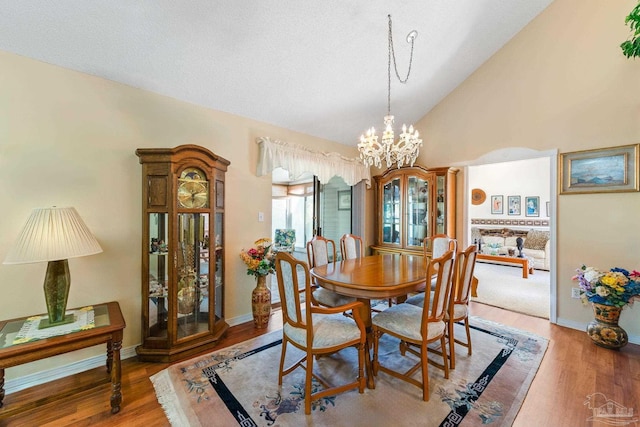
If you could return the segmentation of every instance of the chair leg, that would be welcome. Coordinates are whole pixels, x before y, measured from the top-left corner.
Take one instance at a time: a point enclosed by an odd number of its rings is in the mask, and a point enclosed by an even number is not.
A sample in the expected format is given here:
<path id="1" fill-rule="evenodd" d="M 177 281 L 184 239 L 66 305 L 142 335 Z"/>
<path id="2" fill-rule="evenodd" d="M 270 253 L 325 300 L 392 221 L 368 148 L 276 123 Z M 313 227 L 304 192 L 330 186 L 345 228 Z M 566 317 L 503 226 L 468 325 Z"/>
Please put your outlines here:
<path id="1" fill-rule="evenodd" d="M 285 359 L 287 346 L 287 342 L 288 342 L 286 338 L 283 338 L 282 343 L 281 356 L 279 373 L 278 384 L 282 386 L 283 379 L 283 375 Z"/>
<path id="2" fill-rule="evenodd" d="M 423 396 L 423 401 L 429 401 L 430 395 L 429 391 L 428 362 L 428 354 L 427 345 L 423 342 L 421 345 L 421 366 L 422 374 Z"/>
<path id="3" fill-rule="evenodd" d="M 447 355 L 446 340 L 444 335 L 440 339 L 442 350 L 443 364 L 445 380 L 449 378 L 449 365 Z"/>
<path id="4" fill-rule="evenodd" d="M 467 316 L 465 319 L 465 326 L 467 338 L 468 348 L 468 355 L 471 356 L 472 354 L 472 348 L 470 332 L 469 319 Z"/>
<path id="5" fill-rule="evenodd" d="M 454 323 L 450 318 L 447 323 L 448 330 L 449 348 L 449 359 L 450 369 L 455 369 L 455 348 L 454 327 Z M 446 364 L 446 359 L 445 362 Z"/>
<path id="6" fill-rule="evenodd" d="M 309 352 L 307 352 L 306 363 L 306 368 L 305 391 L 305 414 L 308 415 L 311 413 L 311 396 L 313 373 L 313 355 Z"/>
<path id="7" fill-rule="evenodd" d="M 366 379 L 365 378 L 364 370 L 365 358 L 365 344 L 361 344 L 357 346 L 358 350 L 358 378 L 359 392 L 360 394 L 364 393 Z"/>

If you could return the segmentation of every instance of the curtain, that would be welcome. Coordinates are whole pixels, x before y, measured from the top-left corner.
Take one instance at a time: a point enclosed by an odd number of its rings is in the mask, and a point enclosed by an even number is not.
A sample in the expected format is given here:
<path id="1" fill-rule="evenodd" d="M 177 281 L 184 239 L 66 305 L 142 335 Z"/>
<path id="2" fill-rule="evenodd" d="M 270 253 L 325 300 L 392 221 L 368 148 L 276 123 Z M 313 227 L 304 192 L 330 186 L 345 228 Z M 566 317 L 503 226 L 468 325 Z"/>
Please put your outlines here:
<path id="1" fill-rule="evenodd" d="M 256 141 L 260 146 L 260 150 L 256 174 L 260 176 L 269 174 L 275 169 L 280 167 L 288 171 L 291 180 L 296 180 L 305 172 L 315 174 L 322 183 L 326 183 L 334 176 L 340 176 L 350 187 L 364 180 L 368 188 L 371 184 L 370 170 L 356 159 L 349 159 L 342 156 L 338 153 L 326 153 L 314 151 L 305 147 L 271 139 L 267 137 L 259 137 Z"/>

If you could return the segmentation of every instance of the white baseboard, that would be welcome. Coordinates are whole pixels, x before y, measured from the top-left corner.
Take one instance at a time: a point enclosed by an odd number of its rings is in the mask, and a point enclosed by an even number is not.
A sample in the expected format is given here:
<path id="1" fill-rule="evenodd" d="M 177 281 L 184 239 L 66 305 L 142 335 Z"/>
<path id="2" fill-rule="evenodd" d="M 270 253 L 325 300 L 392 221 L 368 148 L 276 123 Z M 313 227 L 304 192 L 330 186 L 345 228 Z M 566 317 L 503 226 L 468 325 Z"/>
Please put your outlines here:
<path id="1" fill-rule="evenodd" d="M 5 381 L 5 394 L 10 394 L 28 388 L 72 375 L 92 369 L 105 366 L 106 362 L 106 356 L 102 354 L 93 357 L 61 366 L 12 379 Z M 231 319 L 227 319 L 227 323 L 232 326 L 254 320 L 252 314 L 247 315 L 236 317 Z M 135 349 L 139 344 L 133 346 L 121 349 L 121 360 L 137 356 Z"/>
<path id="2" fill-rule="evenodd" d="M 574 321 L 562 318 L 557 318 L 556 324 L 573 329 L 582 331 L 586 331 L 587 327 L 587 323 L 579 322 Z M 640 335 L 628 335 L 628 343 L 640 345 Z"/>
<path id="3" fill-rule="evenodd" d="M 42 384 L 82 372 L 99 367 L 106 367 L 106 356 L 102 354 L 93 357 L 58 367 L 38 372 L 5 381 L 5 393 L 9 394 L 31 387 Z M 135 346 L 121 349 L 121 360 L 136 356 Z"/>

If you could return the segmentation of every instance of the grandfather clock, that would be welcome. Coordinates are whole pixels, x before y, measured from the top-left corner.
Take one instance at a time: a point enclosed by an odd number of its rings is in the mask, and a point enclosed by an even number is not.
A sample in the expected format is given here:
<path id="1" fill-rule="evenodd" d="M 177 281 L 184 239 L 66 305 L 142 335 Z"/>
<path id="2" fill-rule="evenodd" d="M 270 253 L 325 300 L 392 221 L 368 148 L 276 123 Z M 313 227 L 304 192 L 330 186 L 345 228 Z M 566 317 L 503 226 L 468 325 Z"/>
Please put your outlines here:
<path id="1" fill-rule="evenodd" d="M 144 361 L 169 362 L 192 355 L 215 345 L 229 327 L 224 318 L 224 196 L 225 174 L 230 162 L 205 148 L 195 145 L 182 145 L 174 148 L 136 149 L 142 168 L 142 344 L 136 348 L 139 359 Z"/>

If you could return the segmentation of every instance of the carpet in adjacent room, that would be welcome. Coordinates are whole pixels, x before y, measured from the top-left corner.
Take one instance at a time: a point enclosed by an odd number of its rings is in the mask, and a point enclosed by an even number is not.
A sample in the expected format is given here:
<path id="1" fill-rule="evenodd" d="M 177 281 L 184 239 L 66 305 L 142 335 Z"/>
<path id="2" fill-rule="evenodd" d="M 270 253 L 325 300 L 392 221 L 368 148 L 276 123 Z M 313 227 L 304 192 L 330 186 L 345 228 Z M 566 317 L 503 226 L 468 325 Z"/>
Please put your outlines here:
<path id="1" fill-rule="evenodd" d="M 481 262 L 477 262 L 475 267 L 474 274 L 478 281 L 477 297 L 471 297 L 472 301 L 486 304 L 529 315 L 548 319 L 550 308 L 550 272 L 542 270 L 535 270 L 533 274 L 529 274 L 527 279 L 522 278 L 522 269 L 518 267 L 508 266 Z"/>

